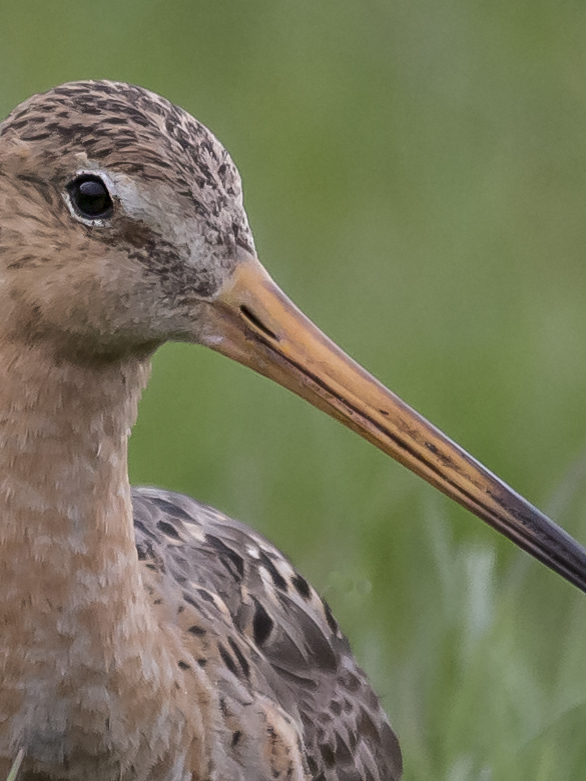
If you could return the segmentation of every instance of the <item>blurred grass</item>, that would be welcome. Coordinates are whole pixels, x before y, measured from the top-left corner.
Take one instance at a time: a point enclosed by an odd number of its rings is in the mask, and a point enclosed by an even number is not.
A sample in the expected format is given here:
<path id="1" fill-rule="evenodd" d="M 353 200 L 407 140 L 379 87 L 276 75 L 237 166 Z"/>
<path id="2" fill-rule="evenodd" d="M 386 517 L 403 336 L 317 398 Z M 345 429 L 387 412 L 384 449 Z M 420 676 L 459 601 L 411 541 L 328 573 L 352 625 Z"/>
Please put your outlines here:
<path id="1" fill-rule="evenodd" d="M 582 540 L 586 540 L 586 418 L 583 400 L 586 387 L 586 6 L 549 0 L 399 0 L 197 1 L 115 0 L 12 3 L 0 0 L 0 110 L 2 114 L 31 93 L 70 79 L 107 77 L 140 83 L 178 102 L 211 127 L 229 148 L 243 175 L 248 209 L 261 257 L 283 287 L 321 327 L 397 392 Z M 289 553 L 297 565 L 325 593 L 379 691 L 401 737 L 406 761 L 405 779 L 568 781 L 585 776 L 586 614 L 583 597 L 359 439 L 280 389 L 204 350 L 172 344 L 159 352 L 131 447 L 132 480 L 188 492 L 256 526 Z"/>

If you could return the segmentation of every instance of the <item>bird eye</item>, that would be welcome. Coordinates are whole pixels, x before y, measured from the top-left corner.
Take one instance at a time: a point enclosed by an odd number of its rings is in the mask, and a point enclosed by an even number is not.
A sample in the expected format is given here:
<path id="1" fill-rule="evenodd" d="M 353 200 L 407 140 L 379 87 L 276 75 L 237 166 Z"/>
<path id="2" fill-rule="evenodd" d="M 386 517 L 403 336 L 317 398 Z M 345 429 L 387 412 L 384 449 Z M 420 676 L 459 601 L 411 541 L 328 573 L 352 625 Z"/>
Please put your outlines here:
<path id="1" fill-rule="evenodd" d="M 92 220 L 108 217 L 111 215 L 113 207 L 112 199 L 105 184 L 99 177 L 90 175 L 82 175 L 71 182 L 68 187 L 69 196 L 73 205 L 79 214 L 83 217 Z"/>

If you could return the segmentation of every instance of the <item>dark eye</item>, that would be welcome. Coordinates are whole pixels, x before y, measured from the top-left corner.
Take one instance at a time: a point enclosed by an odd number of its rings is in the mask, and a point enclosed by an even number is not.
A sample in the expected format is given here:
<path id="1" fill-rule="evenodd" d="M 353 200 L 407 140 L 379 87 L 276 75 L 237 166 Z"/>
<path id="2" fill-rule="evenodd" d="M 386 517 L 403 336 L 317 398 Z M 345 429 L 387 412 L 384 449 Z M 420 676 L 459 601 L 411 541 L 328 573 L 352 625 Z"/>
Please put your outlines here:
<path id="1" fill-rule="evenodd" d="M 99 219 L 111 216 L 113 205 L 112 200 L 105 184 L 99 177 L 90 175 L 81 175 L 69 184 L 68 189 L 71 201 L 75 208 L 81 216 L 90 219 Z"/>

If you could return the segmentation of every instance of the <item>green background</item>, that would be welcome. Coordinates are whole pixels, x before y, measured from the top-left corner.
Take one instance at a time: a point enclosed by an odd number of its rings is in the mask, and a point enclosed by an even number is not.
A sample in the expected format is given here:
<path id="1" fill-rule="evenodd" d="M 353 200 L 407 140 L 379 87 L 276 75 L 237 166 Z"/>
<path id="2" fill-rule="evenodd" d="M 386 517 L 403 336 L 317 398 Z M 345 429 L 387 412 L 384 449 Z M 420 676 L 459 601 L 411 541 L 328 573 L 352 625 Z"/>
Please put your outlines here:
<path id="1" fill-rule="evenodd" d="M 586 6 L 582 0 L 245 0 L 118 0 L 54 2 L 0 2 L 0 115 L 30 94 L 67 80 L 104 77 L 142 84 L 190 110 L 221 138 L 242 171 L 247 207 L 261 259 L 297 304 L 361 363 L 581 540 L 586 540 L 586 45 Z M 159 351 L 131 445 L 131 479 L 189 493 L 256 526 L 281 547 L 329 600 L 381 696 L 404 745 L 406 781 L 582 780 L 586 772 L 586 601 L 582 595 L 354 435 L 278 387 L 202 348 L 173 345 Z"/>

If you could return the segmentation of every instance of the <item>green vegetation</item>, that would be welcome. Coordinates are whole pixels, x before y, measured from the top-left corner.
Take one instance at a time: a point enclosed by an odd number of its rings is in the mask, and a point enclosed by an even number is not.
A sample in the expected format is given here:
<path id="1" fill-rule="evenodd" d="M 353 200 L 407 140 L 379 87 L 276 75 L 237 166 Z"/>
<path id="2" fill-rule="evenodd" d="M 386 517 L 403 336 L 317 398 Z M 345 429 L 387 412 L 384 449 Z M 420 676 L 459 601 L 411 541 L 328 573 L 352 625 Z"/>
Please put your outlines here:
<path id="1" fill-rule="evenodd" d="M 24 756 L 24 749 L 20 748 L 17 753 L 16 758 L 14 761 L 6 779 L 6 781 L 16 781 Z"/>
<path id="2" fill-rule="evenodd" d="M 324 330 L 382 380 L 582 541 L 586 541 L 586 16 L 584 2 L 445 0 L 246 0 L 120 0 L 10 3 L 0 0 L 0 114 L 31 93 L 72 78 L 105 77 L 140 83 L 182 105 L 211 127 L 230 150 L 244 177 L 246 202 L 261 258 L 282 286 Z M 586 598 L 354 435 L 276 386 L 202 349 L 172 344 L 159 352 L 132 444 L 132 480 L 184 491 L 254 525 L 286 551 L 305 575 L 326 595 L 378 689 L 403 743 L 406 781 L 582 781 L 586 762 Z"/>

